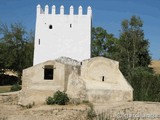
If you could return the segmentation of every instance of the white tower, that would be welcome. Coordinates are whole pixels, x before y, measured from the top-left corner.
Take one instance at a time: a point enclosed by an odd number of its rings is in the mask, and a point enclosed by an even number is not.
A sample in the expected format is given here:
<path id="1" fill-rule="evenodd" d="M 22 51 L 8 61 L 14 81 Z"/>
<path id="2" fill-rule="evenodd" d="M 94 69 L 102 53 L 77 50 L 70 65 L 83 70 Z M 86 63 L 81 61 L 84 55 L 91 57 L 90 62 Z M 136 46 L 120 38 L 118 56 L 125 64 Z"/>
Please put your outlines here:
<path id="1" fill-rule="evenodd" d="M 70 8 L 69 14 L 64 14 L 64 6 L 60 6 L 60 14 L 56 14 L 56 6 L 52 6 L 51 14 L 49 14 L 49 8 L 46 4 L 44 12 L 39 4 L 37 7 L 36 29 L 35 33 L 34 54 L 34 65 L 48 60 L 52 60 L 62 56 L 71 57 L 69 58 L 75 59 L 80 61 L 86 59 L 90 58 L 91 52 L 91 24 L 92 12 L 91 7 L 88 7 L 87 12 L 87 14 L 83 14 L 83 10 L 81 6 L 79 7 L 77 16 L 74 13 L 74 9 L 72 5 Z"/>

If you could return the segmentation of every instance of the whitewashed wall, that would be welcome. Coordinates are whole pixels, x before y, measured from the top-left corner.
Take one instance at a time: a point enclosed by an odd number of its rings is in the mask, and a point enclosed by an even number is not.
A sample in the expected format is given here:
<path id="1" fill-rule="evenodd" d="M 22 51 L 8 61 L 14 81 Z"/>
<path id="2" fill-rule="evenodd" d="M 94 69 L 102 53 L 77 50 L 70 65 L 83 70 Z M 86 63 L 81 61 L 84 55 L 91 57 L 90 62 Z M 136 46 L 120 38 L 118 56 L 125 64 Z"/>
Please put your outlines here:
<path id="1" fill-rule="evenodd" d="M 60 6 L 60 14 L 56 14 L 56 7 L 52 6 L 51 14 L 49 13 L 49 9 L 48 5 L 45 6 L 45 10 L 43 12 L 43 10 L 39 4 L 37 7 L 36 29 L 35 35 L 34 56 L 34 65 L 48 60 L 52 60 L 62 56 L 71 57 L 69 58 L 75 59 L 81 61 L 90 58 L 91 52 L 91 26 L 92 12 L 91 7 L 88 7 L 87 12 L 87 14 L 83 14 L 83 8 L 80 6 L 78 9 L 78 13 L 76 16 L 74 13 L 74 9 L 72 5 L 70 8 L 70 13 L 68 14 L 64 14 L 64 6 Z M 49 26 L 52 26 L 52 29 L 49 28 Z"/>

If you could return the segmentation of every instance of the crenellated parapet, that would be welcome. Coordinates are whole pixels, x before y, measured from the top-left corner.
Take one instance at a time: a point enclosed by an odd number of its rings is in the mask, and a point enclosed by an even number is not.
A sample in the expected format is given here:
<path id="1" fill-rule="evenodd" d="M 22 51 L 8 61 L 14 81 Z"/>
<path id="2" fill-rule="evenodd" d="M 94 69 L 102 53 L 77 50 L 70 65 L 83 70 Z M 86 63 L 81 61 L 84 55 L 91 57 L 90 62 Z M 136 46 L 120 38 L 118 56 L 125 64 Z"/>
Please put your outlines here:
<path id="1" fill-rule="evenodd" d="M 37 14 L 49 14 L 49 7 L 50 6 L 46 5 L 44 11 L 40 5 L 37 5 Z M 85 15 L 83 14 L 83 10 L 82 6 L 79 6 L 78 11 L 78 15 Z M 88 6 L 87 11 L 87 15 L 92 16 L 92 10 L 90 6 Z M 56 7 L 54 4 L 52 7 L 51 14 L 56 15 Z M 65 10 L 63 5 L 61 5 L 60 8 L 60 15 L 64 15 L 64 12 Z M 74 7 L 72 6 L 70 6 L 69 15 L 74 15 Z"/>
<path id="2" fill-rule="evenodd" d="M 79 60 L 89 59 L 91 55 L 91 38 L 92 18 L 92 10 L 90 6 L 85 8 L 84 10 L 82 6 L 79 6 L 74 9 L 74 5 L 73 7 L 72 5 L 67 8 L 62 5 L 57 8 L 55 5 L 51 6 L 46 5 L 43 7 L 37 4 L 36 28 L 35 30 L 34 59 L 34 65 L 38 64 L 45 61 L 54 59 L 58 58 L 62 56 L 65 56 Z"/>

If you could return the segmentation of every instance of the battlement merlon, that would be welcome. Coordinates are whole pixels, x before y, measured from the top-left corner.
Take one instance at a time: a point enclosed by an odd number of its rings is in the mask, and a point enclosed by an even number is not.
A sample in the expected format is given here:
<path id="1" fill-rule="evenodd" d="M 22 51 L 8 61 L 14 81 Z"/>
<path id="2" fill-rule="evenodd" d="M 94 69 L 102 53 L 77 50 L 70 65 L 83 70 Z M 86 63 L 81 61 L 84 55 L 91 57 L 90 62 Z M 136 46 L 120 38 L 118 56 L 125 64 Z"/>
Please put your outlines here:
<path id="1" fill-rule="evenodd" d="M 49 7 L 50 6 L 46 5 L 44 11 L 42 8 L 38 3 L 37 8 L 37 15 L 42 14 L 49 14 Z M 82 6 L 79 6 L 78 11 L 78 15 L 85 15 L 83 14 L 83 10 Z M 87 11 L 87 15 L 92 16 L 92 10 L 90 6 L 88 6 Z M 52 7 L 51 14 L 56 15 L 56 7 L 54 4 Z M 74 15 L 74 7 L 72 6 L 70 6 L 69 15 Z M 64 7 L 62 4 L 60 7 L 60 15 L 64 15 Z"/>

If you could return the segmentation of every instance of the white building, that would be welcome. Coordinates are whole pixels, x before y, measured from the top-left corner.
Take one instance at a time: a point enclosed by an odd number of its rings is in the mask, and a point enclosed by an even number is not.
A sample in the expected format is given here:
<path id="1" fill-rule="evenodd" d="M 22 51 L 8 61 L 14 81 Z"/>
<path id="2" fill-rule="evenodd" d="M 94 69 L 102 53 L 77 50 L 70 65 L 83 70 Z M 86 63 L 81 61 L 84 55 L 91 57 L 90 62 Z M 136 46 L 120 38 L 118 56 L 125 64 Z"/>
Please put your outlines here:
<path id="1" fill-rule="evenodd" d="M 39 4 L 37 7 L 37 16 L 36 27 L 34 55 L 34 66 L 23 70 L 22 81 L 22 89 L 19 95 L 19 104 L 26 105 L 34 103 L 39 104 L 44 104 L 47 97 L 52 95 L 58 90 L 66 92 L 71 100 L 76 102 L 77 100 L 81 101 L 86 100 L 97 103 L 113 102 L 122 101 L 133 101 L 133 88 L 129 84 L 122 74 L 119 69 L 119 62 L 109 59 L 102 57 L 98 57 L 90 58 L 91 38 L 91 22 L 92 12 L 89 6 L 86 16 L 82 14 L 82 8 L 80 5 L 78 15 L 74 15 L 73 5 L 70 7 L 70 11 L 69 15 L 64 15 L 64 8 L 62 5 L 60 9 L 60 14 L 56 14 L 55 10 L 55 6 L 52 7 L 52 14 L 49 14 L 48 6 L 45 6 L 45 12 L 41 8 Z"/>
<path id="2" fill-rule="evenodd" d="M 83 8 L 80 6 L 78 10 L 78 14 L 74 14 L 74 9 L 72 5 L 70 8 L 69 14 L 64 14 L 64 6 L 60 6 L 60 14 L 56 14 L 56 6 L 53 5 L 52 8 L 51 13 L 49 13 L 49 8 L 46 4 L 44 12 L 39 4 L 37 7 L 36 27 L 35 34 L 34 57 L 34 65 L 44 62 L 48 60 L 51 60 L 64 56 L 81 61 L 90 58 L 91 52 L 90 54 L 91 44 L 91 26 L 92 12 L 91 7 L 88 7 L 87 12 L 87 14 L 83 14 Z"/>

